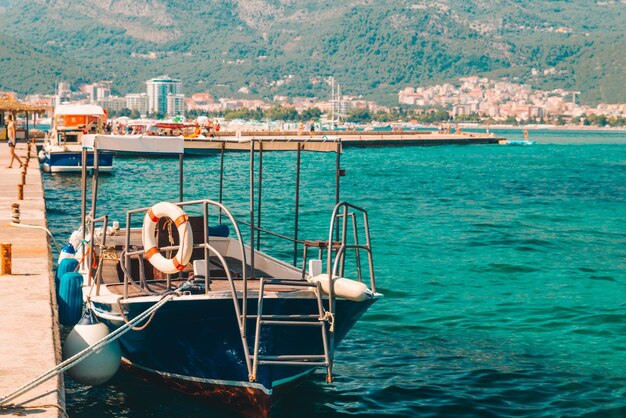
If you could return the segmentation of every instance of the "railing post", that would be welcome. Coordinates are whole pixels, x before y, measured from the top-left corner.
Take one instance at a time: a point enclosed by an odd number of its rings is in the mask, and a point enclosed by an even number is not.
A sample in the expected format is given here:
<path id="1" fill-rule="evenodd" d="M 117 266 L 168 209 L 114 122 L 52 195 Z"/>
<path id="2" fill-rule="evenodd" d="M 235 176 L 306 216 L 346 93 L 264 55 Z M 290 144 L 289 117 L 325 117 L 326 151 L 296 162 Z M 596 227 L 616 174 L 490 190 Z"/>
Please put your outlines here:
<path id="1" fill-rule="evenodd" d="M 127 211 L 126 220 L 125 248 L 124 255 L 124 260 L 119 261 L 125 263 L 126 270 L 130 275 L 131 269 L 130 255 L 128 257 L 128 252 L 130 248 L 131 219 L 131 213 Z M 124 300 L 128 299 L 128 289 L 129 287 L 128 278 L 124 273 Z"/>
<path id="2" fill-rule="evenodd" d="M 342 218 L 343 218 L 342 222 L 341 241 L 342 245 L 346 245 L 347 236 L 348 212 L 349 209 L 347 205 L 344 205 L 344 210 Z M 343 277 L 345 272 L 345 251 L 341 257 L 341 261 L 340 276 Z"/>
<path id="3" fill-rule="evenodd" d="M 220 164 L 219 187 L 219 203 L 223 205 L 223 191 L 224 169 L 224 161 L 225 147 L 225 143 L 223 142 L 221 143 L 220 160 Z M 218 224 L 221 224 L 221 220 L 222 212 L 220 207 L 218 214 Z"/>
<path id="4" fill-rule="evenodd" d="M 258 191 L 257 214 L 257 225 L 260 229 L 261 225 L 261 220 L 262 198 L 263 172 L 263 143 L 259 141 L 259 172 Z M 257 235 L 257 250 L 260 250 L 261 236 L 261 230 Z"/>
<path id="5" fill-rule="evenodd" d="M 299 142 L 297 145 L 296 178 L 295 202 L 294 229 L 294 238 L 293 261 L 293 265 L 296 266 L 297 264 L 297 254 L 298 242 L 297 244 L 299 225 L 299 208 L 300 186 L 301 160 L 301 145 Z"/>
<path id="6" fill-rule="evenodd" d="M 180 154 L 179 157 L 179 202 L 183 202 L 183 179 L 184 175 L 183 170 L 184 170 L 184 166 L 183 162 L 184 158 L 183 154 Z"/>

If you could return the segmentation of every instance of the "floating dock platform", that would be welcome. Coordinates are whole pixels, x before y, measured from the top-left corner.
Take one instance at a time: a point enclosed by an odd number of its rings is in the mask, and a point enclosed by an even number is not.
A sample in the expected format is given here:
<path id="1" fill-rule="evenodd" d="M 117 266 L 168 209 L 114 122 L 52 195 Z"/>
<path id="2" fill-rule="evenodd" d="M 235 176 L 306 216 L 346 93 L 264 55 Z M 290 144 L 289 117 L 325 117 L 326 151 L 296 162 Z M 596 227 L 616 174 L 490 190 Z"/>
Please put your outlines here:
<path id="1" fill-rule="evenodd" d="M 0 145 L 0 243 L 11 243 L 12 255 L 12 274 L 0 275 L 0 399 L 54 367 L 61 361 L 60 341 L 50 244 L 45 230 L 47 223 L 42 179 L 38 161 L 34 149 L 28 166 L 22 200 L 18 200 L 18 186 L 22 181 L 22 171 L 15 162 L 12 168 L 7 168 L 10 158 L 7 143 L 3 141 Z M 26 394 L 10 402 L 8 406 L 0 406 L 0 415 L 17 416 L 56 417 L 66 416 L 63 377 L 59 376 L 47 381 Z M 20 204 L 20 226 L 11 225 L 12 203 Z M 16 152 L 25 161 L 25 144 L 19 143 Z M 37 226 L 32 228 L 24 225 Z"/>

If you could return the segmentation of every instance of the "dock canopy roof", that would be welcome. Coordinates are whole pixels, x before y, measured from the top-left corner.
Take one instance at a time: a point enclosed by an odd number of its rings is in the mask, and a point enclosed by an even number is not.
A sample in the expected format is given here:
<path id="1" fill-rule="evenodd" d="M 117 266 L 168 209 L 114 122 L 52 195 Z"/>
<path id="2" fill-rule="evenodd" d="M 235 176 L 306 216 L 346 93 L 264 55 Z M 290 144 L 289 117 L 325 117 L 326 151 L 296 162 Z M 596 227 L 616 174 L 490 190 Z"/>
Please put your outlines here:
<path id="1" fill-rule="evenodd" d="M 42 106 L 33 105 L 21 102 L 15 99 L 9 95 L 0 96 L 0 111 L 5 112 L 5 111 L 14 112 L 25 112 L 42 113 L 46 112 L 46 108 Z"/>
<path id="2" fill-rule="evenodd" d="M 84 135 L 82 138 L 83 148 L 93 148 L 95 143 L 98 150 L 123 152 L 145 154 L 184 154 L 184 138 L 181 136 L 176 137 L 156 136 L 130 135 Z"/>
<path id="3" fill-rule="evenodd" d="M 101 106 L 94 105 L 78 104 L 67 104 L 56 106 L 56 107 L 54 112 L 55 116 L 78 115 L 92 115 L 105 116 L 106 114 L 104 110 Z"/>

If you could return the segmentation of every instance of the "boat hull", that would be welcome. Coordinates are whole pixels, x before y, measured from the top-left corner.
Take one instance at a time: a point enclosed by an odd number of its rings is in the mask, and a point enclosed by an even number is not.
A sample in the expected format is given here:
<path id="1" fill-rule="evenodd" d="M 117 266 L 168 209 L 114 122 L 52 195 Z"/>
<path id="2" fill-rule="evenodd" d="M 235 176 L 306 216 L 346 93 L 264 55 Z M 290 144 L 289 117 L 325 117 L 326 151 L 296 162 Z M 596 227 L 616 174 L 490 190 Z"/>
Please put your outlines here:
<path id="1" fill-rule="evenodd" d="M 53 173 L 66 172 L 81 172 L 82 168 L 82 155 L 80 151 L 65 151 L 61 152 L 46 152 L 43 167 L 44 171 Z M 113 159 L 113 154 L 103 152 L 98 154 L 98 167 L 100 172 L 108 172 L 112 171 Z M 94 159 L 93 152 L 87 152 L 87 169 L 93 169 Z"/>
<path id="2" fill-rule="evenodd" d="M 260 365 L 258 369 L 256 382 L 250 382 L 241 338 L 232 299 L 196 299 L 182 300 L 178 298 L 162 306 L 146 329 L 127 333 L 119 339 L 126 366 L 143 377 L 163 382 L 173 389 L 193 395 L 205 397 L 227 409 L 250 410 L 253 416 L 263 416 L 286 389 L 317 368 L 313 366 Z M 267 326 L 262 327 L 259 354 L 264 355 L 309 354 L 318 355 L 324 353 L 320 327 L 302 326 Z M 336 300 L 334 348 L 341 341 L 356 322 L 376 299 L 359 302 Z M 317 313 L 317 301 L 313 298 L 265 298 L 263 315 L 273 314 L 278 315 Z M 112 307 L 92 302 L 95 312 L 111 328 L 118 328 L 123 323 L 104 313 Z M 130 303 L 128 318 L 136 316 L 156 302 Z M 251 319 L 248 323 L 247 340 L 251 355 L 254 342 L 255 322 Z M 249 299 L 249 308 L 256 307 L 256 300 Z M 254 310 L 249 315 L 257 314 Z"/>

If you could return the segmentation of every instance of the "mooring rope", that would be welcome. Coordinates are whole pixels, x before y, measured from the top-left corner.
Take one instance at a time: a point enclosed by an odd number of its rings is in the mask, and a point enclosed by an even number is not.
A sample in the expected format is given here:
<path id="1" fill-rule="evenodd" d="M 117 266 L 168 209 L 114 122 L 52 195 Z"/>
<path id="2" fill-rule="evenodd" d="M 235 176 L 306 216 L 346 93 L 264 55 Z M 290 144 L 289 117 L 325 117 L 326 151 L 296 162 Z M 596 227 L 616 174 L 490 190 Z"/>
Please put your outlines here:
<path id="1" fill-rule="evenodd" d="M 131 325 L 131 329 L 134 331 L 139 331 L 143 330 L 149 326 L 153 319 L 156 314 L 156 310 L 152 312 L 152 313 L 144 325 L 137 327 Z M 123 300 L 123 297 L 119 297 L 117 300 L 117 305 L 120 311 L 120 313 L 126 325 L 130 324 L 130 322 L 124 313 L 124 311 L 121 305 L 121 301 Z M 173 291 L 169 293 L 164 295 L 160 300 L 162 300 L 168 296 L 172 293 L 176 293 L 176 291 Z"/>
<path id="2" fill-rule="evenodd" d="M 152 306 L 137 316 L 103 338 L 97 342 L 64 361 L 45 373 L 29 382 L 6 396 L 0 399 L 0 406 L 6 406 L 9 401 L 13 400 L 43 383 L 69 369 L 93 353 L 99 350 L 107 344 L 119 338 L 127 332 L 131 330 L 134 326 L 145 319 L 165 304 L 179 294 L 173 292 L 167 295 Z"/>
<path id="3" fill-rule="evenodd" d="M 31 225 L 12 222 L 10 224 L 13 226 L 29 228 L 36 229 L 41 229 L 45 231 L 49 235 L 52 240 L 53 244 L 54 244 L 57 251 L 59 254 L 61 250 L 57 242 L 52 234 L 49 229 L 46 228 L 42 226 Z"/>

